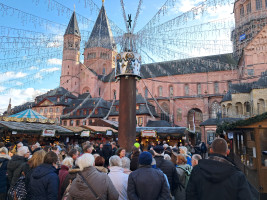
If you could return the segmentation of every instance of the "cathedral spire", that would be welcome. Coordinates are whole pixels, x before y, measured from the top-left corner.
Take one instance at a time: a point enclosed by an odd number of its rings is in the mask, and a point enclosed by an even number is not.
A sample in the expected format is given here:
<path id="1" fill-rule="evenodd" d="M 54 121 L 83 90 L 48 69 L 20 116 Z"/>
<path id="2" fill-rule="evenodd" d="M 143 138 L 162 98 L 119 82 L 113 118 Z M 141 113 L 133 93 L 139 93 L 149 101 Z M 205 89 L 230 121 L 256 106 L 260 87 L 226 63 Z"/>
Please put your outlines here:
<path id="1" fill-rule="evenodd" d="M 102 0 L 102 6 L 97 19 L 94 26 L 88 41 L 86 45 L 86 48 L 100 47 L 113 50 L 116 50 L 116 45 L 114 41 L 111 29 L 109 23 L 107 15 L 105 9 L 104 4 L 104 0 Z"/>
<path id="2" fill-rule="evenodd" d="M 74 9 L 74 11 L 69 22 L 68 26 L 64 35 L 70 34 L 75 35 L 81 37 L 78 25 L 76 16 L 75 11 Z"/>

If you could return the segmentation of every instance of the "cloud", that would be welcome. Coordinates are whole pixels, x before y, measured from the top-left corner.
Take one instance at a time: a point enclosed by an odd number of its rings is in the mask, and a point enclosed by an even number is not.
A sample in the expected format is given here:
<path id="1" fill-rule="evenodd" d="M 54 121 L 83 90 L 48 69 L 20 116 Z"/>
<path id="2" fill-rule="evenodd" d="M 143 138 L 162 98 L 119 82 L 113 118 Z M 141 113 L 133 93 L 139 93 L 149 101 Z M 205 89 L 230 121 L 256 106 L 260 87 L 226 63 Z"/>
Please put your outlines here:
<path id="1" fill-rule="evenodd" d="M 32 66 L 28 69 L 31 70 L 35 70 L 39 68 L 35 66 L 34 66 Z"/>
<path id="2" fill-rule="evenodd" d="M 37 90 L 33 88 L 27 88 L 25 89 L 11 89 L 10 92 L 2 95 L 0 95 L 0 100 L 1 98 L 0 105 L 0 114 L 4 112 L 7 108 L 9 103 L 9 99 L 11 98 L 11 103 L 13 109 L 16 106 L 20 105 L 29 101 L 34 101 L 34 99 L 35 97 L 44 93 L 48 91 L 48 89 L 39 89 Z M 0 86 L 0 91 L 5 88 Z"/>
<path id="3" fill-rule="evenodd" d="M 8 71 L 10 72 L 1 73 L 0 76 L 0 82 L 4 82 L 9 80 L 18 78 L 22 78 L 28 75 L 27 73 L 20 72 Z"/>
<path id="4" fill-rule="evenodd" d="M 49 65 L 61 65 L 62 63 L 62 59 L 54 58 L 50 58 L 52 59 L 48 59 L 47 62 Z"/>
<path id="5" fill-rule="evenodd" d="M 61 68 L 55 67 L 53 68 L 41 69 L 40 72 L 50 72 L 59 71 L 60 69 Z"/>
<path id="6" fill-rule="evenodd" d="M 39 72 L 35 74 L 34 77 L 36 79 L 42 79 L 43 77 L 40 72 Z"/>

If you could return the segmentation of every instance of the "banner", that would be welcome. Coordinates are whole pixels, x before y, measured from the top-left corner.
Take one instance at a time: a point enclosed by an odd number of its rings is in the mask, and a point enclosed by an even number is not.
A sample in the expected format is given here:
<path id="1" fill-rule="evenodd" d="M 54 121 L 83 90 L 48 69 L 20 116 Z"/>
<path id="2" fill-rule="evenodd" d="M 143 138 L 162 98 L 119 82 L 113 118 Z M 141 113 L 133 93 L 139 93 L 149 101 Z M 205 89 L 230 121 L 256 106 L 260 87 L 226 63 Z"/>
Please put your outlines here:
<path id="1" fill-rule="evenodd" d="M 141 136 L 144 137 L 156 137 L 156 131 L 154 130 L 142 130 L 141 132 Z"/>
<path id="2" fill-rule="evenodd" d="M 106 133 L 107 136 L 111 136 L 112 135 L 112 131 L 111 130 L 107 130 Z"/>
<path id="3" fill-rule="evenodd" d="M 48 129 L 44 129 L 42 133 L 42 136 L 47 137 L 54 137 L 55 135 L 56 130 Z"/>
<path id="4" fill-rule="evenodd" d="M 83 137 L 89 137 L 90 135 L 90 131 L 82 131 L 80 136 Z"/>

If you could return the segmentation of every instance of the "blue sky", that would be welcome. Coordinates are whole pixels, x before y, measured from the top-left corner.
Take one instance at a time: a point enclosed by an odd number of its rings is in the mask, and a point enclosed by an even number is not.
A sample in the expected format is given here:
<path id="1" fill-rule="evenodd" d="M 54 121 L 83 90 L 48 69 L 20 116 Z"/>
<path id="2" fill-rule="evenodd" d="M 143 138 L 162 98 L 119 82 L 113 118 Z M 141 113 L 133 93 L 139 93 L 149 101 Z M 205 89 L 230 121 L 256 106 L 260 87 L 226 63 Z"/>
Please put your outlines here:
<path id="1" fill-rule="evenodd" d="M 55 88 L 59 86 L 59 80 L 61 71 L 62 47 L 63 36 L 73 10 L 75 3 L 75 8 L 77 15 L 83 43 L 88 39 L 91 30 L 97 17 L 98 11 L 94 3 L 100 8 L 102 4 L 101 0 L 87 0 L 0 0 L 0 43 L 2 43 L 0 47 L 0 114 L 7 109 L 9 98 L 12 98 L 12 107 L 34 99 L 35 96 Z M 167 0 L 143 0 L 143 2 L 135 30 L 135 32 L 139 30 L 146 25 Z M 120 0 L 105 0 L 105 6 L 108 17 L 119 27 L 125 31 L 125 26 L 121 10 Z M 161 18 L 162 22 L 169 20 L 189 10 L 200 2 L 200 0 L 169 0 L 175 3 L 175 7 L 169 11 L 166 15 Z M 210 15 L 196 20 L 192 23 L 200 24 L 213 19 L 219 19 L 227 16 L 231 16 L 232 8 L 227 6 L 210 13 Z M 139 0 L 124 0 L 126 14 L 131 14 L 133 21 L 138 6 Z"/>

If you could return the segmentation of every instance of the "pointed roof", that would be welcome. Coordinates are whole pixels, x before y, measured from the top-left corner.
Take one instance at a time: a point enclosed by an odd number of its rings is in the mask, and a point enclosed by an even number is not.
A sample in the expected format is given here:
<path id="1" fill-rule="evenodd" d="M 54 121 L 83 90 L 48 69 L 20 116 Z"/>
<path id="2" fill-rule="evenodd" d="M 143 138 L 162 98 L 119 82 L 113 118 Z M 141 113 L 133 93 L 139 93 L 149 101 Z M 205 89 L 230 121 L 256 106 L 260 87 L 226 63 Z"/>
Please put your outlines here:
<path id="1" fill-rule="evenodd" d="M 76 16 L 75 11 L 74 11 L 69 22 L 68 26 L 64 35 L 71 34 L 73 34 L 77 36 L 81 37 L 78 25 Z"/>
<path id="2" fill-rule="evenodd" d="M 47 119 L 47 118 L 43 116 L 31 109 L 26 109 L 28 110 L 25 110 L 19 113 L 9 116 L 9 117 L 24 118 L 30 118 L 43 119 Z"/>
<path id="3" fill-rule="evenodd" d="M 104 6 L 103 4 L 102 6 L 97 19 L 94 26 L 88 41 L 86 45 L 86 48 L 101 47 L 108 49 L 115 50 L 116 48 L 116 44 L 115 44 L 108 20 Z"/>

